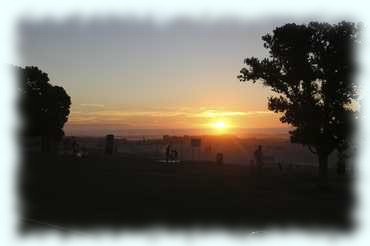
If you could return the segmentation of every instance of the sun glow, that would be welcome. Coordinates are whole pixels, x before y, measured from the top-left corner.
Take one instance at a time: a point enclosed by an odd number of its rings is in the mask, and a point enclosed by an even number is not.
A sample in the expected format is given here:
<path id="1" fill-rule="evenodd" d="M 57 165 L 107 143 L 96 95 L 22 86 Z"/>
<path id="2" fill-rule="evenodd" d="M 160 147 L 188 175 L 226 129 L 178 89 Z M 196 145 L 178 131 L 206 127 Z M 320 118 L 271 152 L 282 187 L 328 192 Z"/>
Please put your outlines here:
<path id="1" fill-rule="evenodd" d="M 230 126 L 227 122 L 223 121 L 217 121 L 209 123 L 209 127 L 214 130 L 212 132 L 215 134 L 223 134 L 227 133 L 230 127 Z"/>
<path id="2" fill-rule="evenodd" d="M 217 121 L 219 122 L 215 122 L 211 123 L 212 127 L 216 129 L 223 129 L 227 128 L 227 124 L 226 126 L 225 122 L 221 121 Z"/>

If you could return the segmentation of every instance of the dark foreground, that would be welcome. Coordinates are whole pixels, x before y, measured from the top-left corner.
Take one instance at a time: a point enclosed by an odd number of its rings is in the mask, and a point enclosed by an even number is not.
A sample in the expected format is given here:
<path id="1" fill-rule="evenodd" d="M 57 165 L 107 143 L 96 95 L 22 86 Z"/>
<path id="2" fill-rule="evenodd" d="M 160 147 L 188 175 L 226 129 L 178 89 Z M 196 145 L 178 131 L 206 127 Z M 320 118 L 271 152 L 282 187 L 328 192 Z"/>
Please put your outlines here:
<path id="1" fill-rule="evenodd" d="M 350 214 L 353 201 L 349 177 L 338 177 L 332 172 L 329 187 L 323 190 L 317 187 L 316 168 L 304 167 L 280 170 L 276 167 L 266 167 L 259 176 L 251 167 L 232 165 L 217 165 L 213 163 L 198 163 L 162 164 L 145 158 L 117 156 L 108 157 L 98 156 L 79 159 L 71 157 L 32 156 L 23 162 L 20 175 L 22 210 L 20 214 L 22 229 L 27 231 L 31 229 L 59 229 L 64 230 L 70 228 L 78 229 L 101 228 L 139 228 L 159 225 L 173 228 L 195 226 L 203 226 L 260 230 L 270 226 L 297 226 L 303 228 L 323 228 L 346 229 L 351 228 Z"/>

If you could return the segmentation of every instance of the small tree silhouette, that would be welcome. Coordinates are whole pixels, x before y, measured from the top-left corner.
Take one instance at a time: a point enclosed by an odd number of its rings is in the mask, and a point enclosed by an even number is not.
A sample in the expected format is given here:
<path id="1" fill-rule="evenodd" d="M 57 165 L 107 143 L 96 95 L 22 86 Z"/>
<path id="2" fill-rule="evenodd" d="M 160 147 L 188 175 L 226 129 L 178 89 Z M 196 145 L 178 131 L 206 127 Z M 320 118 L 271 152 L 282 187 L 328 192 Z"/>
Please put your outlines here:
<path id="1" fill-rule="evenodd" d="M 71 99 L 62 87 L 50 85 L 48 74 L 41 71 L 38 67 L 30 66 L 26 66 L 25 68 L 17 67 L 18 82 L 19 82 L 18 86 L 20 93 L 20 108 L 21 116 L 25 123 L 22 131 L 22 135 L 33 136 L 42 136 L 42 151 L 50 151 L 51 143 L 50 141 L 56 142 L 60 141 L 64 134 L 63 127 L 66 122 L 67 122 L 70 111 Z"/>
<path id="2" fill-rule="evenodd" d="M 269 57 L 261 60 L 254 57 L 244 59 L 246 66 L 242 68 L 238 77 L 242 81 L 251 81 L 255 83 L 258 79 L 266 86 L 270 87 L 276 95 L 268 98 L 268 106 L 269 110 L 282 113 L 281 122 L 291 124 L 294 128 L 290 133 L 292 143 L 300 143 L 308 147 L 312 153 L 317 154 L 319 162 L 319 177 L 326 182 L 328 173 L 328 156 L 336 149 L 342 152 L 349 147 L 350 140 L 353 130 L 353 121 L 355 113 L 352 104 L 357 96 L 357 87 L 353 80 L 353 74 L 356 68 L 354 60 L 353 53 L 358 37 L 358 28 L 355 24 L 348 22 L 343 22 L 333 25 L 326 23 L 311 22 L 307 25 L 287 24 L 275 29 L 272 34 L 263 35 L 264 46 L 269 52 Z"/>

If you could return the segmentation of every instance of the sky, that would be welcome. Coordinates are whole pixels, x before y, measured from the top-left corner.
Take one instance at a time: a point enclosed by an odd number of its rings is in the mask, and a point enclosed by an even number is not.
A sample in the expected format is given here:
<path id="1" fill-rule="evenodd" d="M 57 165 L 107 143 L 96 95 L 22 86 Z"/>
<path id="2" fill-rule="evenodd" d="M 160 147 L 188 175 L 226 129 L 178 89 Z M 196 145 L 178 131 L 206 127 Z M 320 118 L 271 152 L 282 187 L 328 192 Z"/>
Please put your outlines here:
<path id="1" fill-rule="evenodd" d="M 48 73 L 51 83 L 64 87 L 72 100 L 71 113 L 65 127 L 66 135 L 99 135 L 114 129 L 206 129 L 210 132 L 215 131 L 235 131 L 240 128 L 283 128 L 288 127 L 279 122 L 279 116 L 267 110 L 267 99 L 271 94 L 270 90 L 259 83 L 243 83 L 238 81 L 237 76 L 243 65 L 244 58 L 252 56 L 262 58 L 268 55 L 260 37 L 288 21 L 284 20 L 258 20 L 251 22 L 245 22 L 229 19 L 223 19 L 211 21 L 198 21 L 178 19 L 166 24 L 159 24 L 149 19 L 109 18 L 84 21 L 72 18 L 65 21 L 42 20 L 21 22 L 19 29 L 19 49 L 22 66 L 33 65 Z"/>

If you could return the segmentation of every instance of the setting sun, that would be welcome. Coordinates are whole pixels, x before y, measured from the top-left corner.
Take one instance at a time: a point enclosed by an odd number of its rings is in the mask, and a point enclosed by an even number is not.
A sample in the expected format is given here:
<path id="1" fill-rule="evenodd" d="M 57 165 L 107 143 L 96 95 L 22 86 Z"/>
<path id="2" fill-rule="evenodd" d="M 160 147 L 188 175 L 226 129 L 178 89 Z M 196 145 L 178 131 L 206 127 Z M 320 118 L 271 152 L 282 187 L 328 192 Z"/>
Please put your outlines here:
<path id="1" fill-rule="evenodd" d="M 227 128 L 227 124 L 226 126 L 225 122 L 221 121 L 217 122 L 212 123 L 212 126 L 217 129 L 223 129 Z"/>
<path id="2" fill-rule="evenodd" d="M 229 130 L 230 126 L 229 124 L 224 121 L 214 121 L 216 122 L 212 122 L 208 125 L 213 129 L 213 133 L 216 134 L 223 134 L 227 132 Z"/>

